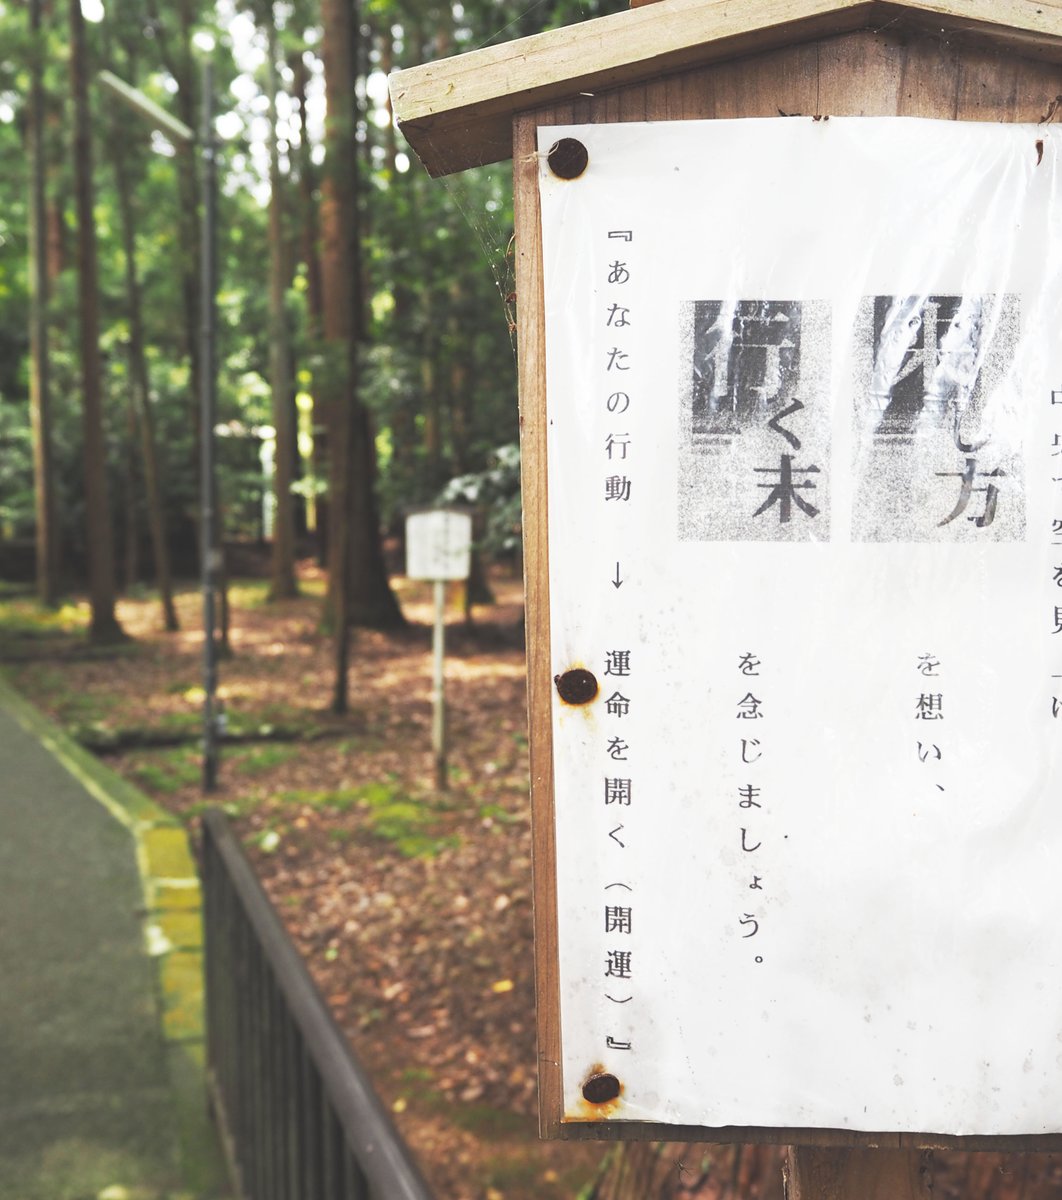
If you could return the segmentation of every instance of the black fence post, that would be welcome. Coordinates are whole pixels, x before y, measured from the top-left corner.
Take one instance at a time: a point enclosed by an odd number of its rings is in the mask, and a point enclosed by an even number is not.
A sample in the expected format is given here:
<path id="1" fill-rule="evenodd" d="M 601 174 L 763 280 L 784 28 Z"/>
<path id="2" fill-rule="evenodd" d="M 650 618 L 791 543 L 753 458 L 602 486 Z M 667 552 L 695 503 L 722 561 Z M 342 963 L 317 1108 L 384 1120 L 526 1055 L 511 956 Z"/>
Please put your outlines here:
<path id="1" fill-rule="evenodd" d="M 235 1185 L 243 1200 L 433 1200 L 426 1182 L 348 1042 L 321 997 L 221 812 L 211 809 L 203 820 L 203 861 L 208 1077 Z"/>

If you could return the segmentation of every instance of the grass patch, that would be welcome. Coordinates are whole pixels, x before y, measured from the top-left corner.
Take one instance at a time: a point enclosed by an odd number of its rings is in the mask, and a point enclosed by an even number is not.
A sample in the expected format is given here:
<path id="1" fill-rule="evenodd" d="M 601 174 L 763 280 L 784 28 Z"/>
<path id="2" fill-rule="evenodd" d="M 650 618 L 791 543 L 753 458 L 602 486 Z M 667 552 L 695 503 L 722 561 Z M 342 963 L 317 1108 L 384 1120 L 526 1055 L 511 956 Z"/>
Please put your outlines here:
<path id="1" fill-rule="evenodd" d="M 253 775 L 270 770 L 289 761 L 300 753 L 298 748 L 286 745 L 267 745 L 251 751 L 231 756 L 229 761 L 231 769 L 238 774 Z"/>
<path id="2" fill-rule="evenodd" d="M 223 801 L 216 797 L 206 798 L 189 804 L 181 814 L 184 820 L 188 821 L 202 816 L 208 811 L 214 809 L 220 810 L 231 820 L 235 820 L 254 810 L 262 804 L 261 796 L 252 794 L 248 796 L 237 797 Z"/>
<path id="3" fill-rule="evenodd" d="M 166 695 L 183 695 L 195 689 L 199 686 L 196 682 L 189 682 L 182 680 L 177 680 L 167 684 L 164 689 Z"/>
<path id="4" fill-rule="evenodd" d="M 53 694 L 56 698 L 57 715 L 61 722 L 68 725 L 103 725 L 105 717 L 113 712 L 117 704 L 116 698 L 108 695 L 81 691 L 71 692 L 65 690 L 66 684 L 63 690 Z"/>
<path id="5" fill-rule="evenodd" d="M 411 798 L 398 791 L 393 783 L 378 782 L 359 788 L 359 809 L 365 812 L 370 833 L 377 838 L 390 842 L 403 856 L 411 858 L 433 857 L 444 849 L 455 846 L 458 840 L 451 836 L 439 836 L 434 830 L 438 815 L 425 800 Z"/>
<path id="6" fill-rule="evenodd" d="M 184 748 L 159 752 L 133 766 L 130 772 L 138 782 L 149 791 L 162 794 L 171 794 L 200 780 L 202 771 L 201 763 L 198 753 Z"/>
<path id="7" fill-rule="evenodd" d="M 404 1069 L 400 1072 L 399 1080 L 404 1083 L 431 1083 L 434 1077 L 432 1070 L 425 1067 L 412 1066 Z"/>
<path id="8" fill-rule="evenodd" d="M 193 737 L 201 730 L 203 723 L 203 717 L 201 711 L 173 711 L 160 713 L 152 725 L 140 727 L 146 730 L 155 729 L 162 733 L 175 735 L 186 734 Z"/>
<path id="9" fill-rule="evenodd" d="M 480 807 L 479 814 L 482 819 L 489 819 L 504 824 L 514 824 L 523 820 L 522 816 L 514 814 L 499 804 L 495 803 L 489 803 Z"/>
<path id="10" fill-rule="evenodd" d="M 490 1104 L 466 1104 L 455 1104 L 449 1111 L 449 1119 L 460 1128 L 483 1137 L 496 1140 L 517 1136 L 527 1136 L 534 1123 L 533 1118 Z"/>
<path id="11" fill-rule="evenodd" d="M 339 811 L 349 811 L 358 803 L 359 789 L 331 790 L 293 789 L 276 793 L 275 802 L 285 806 L 318 808 Z"/>
<path id="12" fill-rule="evenodd" d="M 371 835 L 394 846 L 406 858 L 432 857 L 458 844 L 458 838 L 439 832 L 440 809 L 426 799 L 410 797 L 403 793 L 393 781 L 373 783 L 354 788 L 335 790 L 294 789 L 277 793 L 270 806 L 289 807 L 306 807 L 341 813 L 356 811 L 363 817 L 365 830 Z M 337 834 L 335 840 L 343 840 L 355 834 L 352 830 Z"/>
<path id="13" fill-rule="evenodd" d="M 228 595 L 231 607 L 251 610 L 263 607 L 268 603 L 269 583 L 265 581 L 242 581 L 238 583 L 230 583 Z"/>
<path id="14" fill-rule="evenodd" d="M 54 608 L 41 607 L 33 598 L 0 599 L 0 632 L 6 637 L 46 638 L 74 634 L 84 634 L 88 628 L 90 613 L 87 605 L 66 603 Z"/>

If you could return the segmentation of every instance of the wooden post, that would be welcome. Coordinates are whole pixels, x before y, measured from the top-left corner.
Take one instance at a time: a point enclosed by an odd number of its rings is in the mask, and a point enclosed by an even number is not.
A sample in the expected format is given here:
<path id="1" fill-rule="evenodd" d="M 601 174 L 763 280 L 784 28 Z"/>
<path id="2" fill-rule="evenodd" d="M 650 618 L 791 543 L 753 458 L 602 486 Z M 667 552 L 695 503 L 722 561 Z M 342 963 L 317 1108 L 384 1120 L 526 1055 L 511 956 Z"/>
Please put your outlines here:
<path id="1" fill-rule="evenodd" d="M 929 1200 L 932 1191 L 931 1154 L 926 1152 L 876 1148 L 826 1148 L 790 1146 L 786 1171 L 786 1200 Z"/>
<path id="2" fill-rule="evenodd" d="M 433 584 L 434 610 L 433 645 L 433 693 L 432 743 L 436 789 L 441 792 L 448 790 L 445 735 L 445 676 L 444 672 L 445 650 L 445 581 L 435 580 Z"/>

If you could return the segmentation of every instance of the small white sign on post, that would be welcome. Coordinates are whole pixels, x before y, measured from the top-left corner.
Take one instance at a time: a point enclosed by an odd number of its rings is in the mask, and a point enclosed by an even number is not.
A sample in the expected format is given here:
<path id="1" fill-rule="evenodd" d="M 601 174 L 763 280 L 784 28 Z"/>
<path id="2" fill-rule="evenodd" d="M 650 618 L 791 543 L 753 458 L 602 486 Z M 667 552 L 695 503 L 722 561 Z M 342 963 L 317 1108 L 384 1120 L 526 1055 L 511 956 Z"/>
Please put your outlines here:
<path id="1" fill-rule="evenodd" d="M 409 514 L 406 523 L 407 575 L 408 579 L 432 581 L 434 594 L 433 671 L 433 709 L 432 742 L 437 790 L 444 791 L 447 785 L 445 730 L 444 669 L 445 585 L 449 580 L 465 580 L 469 577 L 471 562 L 472 520 L 468 513 L 456 510 L 436 509 Z"/>
<path id="2" fill-rule="evenodd" d="M 407 577 L 416 580 L 446 581 L 467 579 L 470 573 L 472 522 L 469 513 L 453 510 L 438 509 L 413 513 L 406 520 Z"/>

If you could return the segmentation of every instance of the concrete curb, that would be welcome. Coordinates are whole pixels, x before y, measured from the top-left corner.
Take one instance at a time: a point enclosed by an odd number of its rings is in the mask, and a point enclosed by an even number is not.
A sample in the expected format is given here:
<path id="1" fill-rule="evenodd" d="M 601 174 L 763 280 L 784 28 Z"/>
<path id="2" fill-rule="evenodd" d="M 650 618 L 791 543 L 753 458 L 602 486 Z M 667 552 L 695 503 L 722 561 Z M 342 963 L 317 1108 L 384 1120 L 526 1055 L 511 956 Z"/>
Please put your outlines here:
<path id="1" fill-rule="evenodd" d="M 198 872 L 186 832 L 180 821 L 94 757 L 14 690 L 0 669 L 0 706 L 35 737 L 111 816 L 131 832 L 143 896 L 141 922 L 145 952 L 155 963 L 159 1019 L 177 1117 L 182 1173 L 189 1193 L 167 1200 L 221 1200 L 231 1195 L 217 1133 L 209 1116 L 205 1075 L 205 1049 L 202 906 Z"/>

